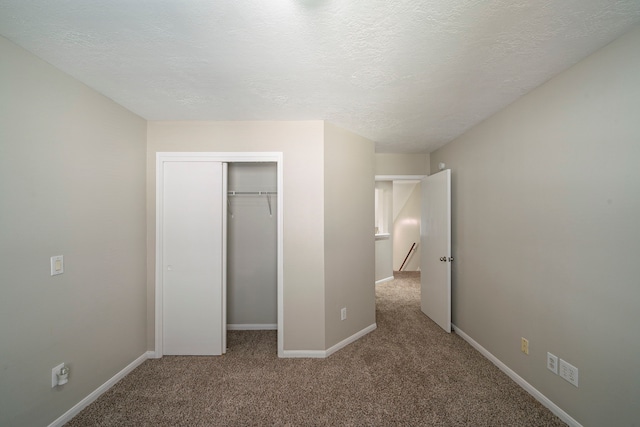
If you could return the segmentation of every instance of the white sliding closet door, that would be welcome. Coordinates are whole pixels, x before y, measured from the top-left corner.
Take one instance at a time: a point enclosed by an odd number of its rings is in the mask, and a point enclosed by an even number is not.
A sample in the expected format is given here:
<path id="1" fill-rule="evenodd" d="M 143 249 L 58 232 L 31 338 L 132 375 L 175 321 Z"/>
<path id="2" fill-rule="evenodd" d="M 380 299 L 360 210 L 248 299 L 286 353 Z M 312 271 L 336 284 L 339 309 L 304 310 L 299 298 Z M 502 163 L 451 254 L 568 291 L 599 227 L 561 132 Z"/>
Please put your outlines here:
<path id="1" fill-rule="evenodd" d="M 224 174 L 226 169 L 221 162 L 205 161 L 171 161 L 163 163 L 162 228 L 162 346 L 164 355 L 222 355 L 226 350 L 226 319 L 224 279 L 225 247 L 224 219 L 226 210 L 226 178 Z"/>

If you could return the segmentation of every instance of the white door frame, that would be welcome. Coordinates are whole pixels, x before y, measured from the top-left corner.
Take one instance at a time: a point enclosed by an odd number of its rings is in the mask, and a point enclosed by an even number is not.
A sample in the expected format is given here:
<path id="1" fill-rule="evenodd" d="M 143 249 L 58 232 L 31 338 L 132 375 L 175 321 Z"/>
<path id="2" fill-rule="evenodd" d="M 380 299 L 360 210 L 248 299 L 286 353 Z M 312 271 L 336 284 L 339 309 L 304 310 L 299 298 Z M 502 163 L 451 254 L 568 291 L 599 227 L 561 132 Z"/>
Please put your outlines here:
<path id="1" fill-rule="evenodd" d="M 204 162 L 209 161 L 229 163 L 238 162 L 274 162 L 277 166 L 277 303 L 277 340 L 279 357 L 284 357 L 283 292 L 284 287 L 283 278 L 284 263 L 283 254 L 283 208 L 284 204 L 283 183 L 283 152 L 157 152 L 156 157 L 156 252 L 155 285 L 155 358 L 163 357 L 162 339 L 163 335 L 163 255 L 162 251 L 163 233 L 162 203 L 163 199 L 163 163 L 168 162 Z M 226 304 L 223 304 L 223 309 L 226 313 Z"/>

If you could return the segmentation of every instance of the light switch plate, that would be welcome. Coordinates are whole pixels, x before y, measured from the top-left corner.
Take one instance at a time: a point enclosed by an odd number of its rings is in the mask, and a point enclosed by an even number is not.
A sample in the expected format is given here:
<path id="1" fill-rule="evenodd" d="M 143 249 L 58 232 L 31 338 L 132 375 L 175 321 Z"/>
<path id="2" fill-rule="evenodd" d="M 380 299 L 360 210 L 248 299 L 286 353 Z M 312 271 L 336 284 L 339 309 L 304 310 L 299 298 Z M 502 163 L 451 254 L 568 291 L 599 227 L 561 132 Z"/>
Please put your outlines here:
<path id="1" fill-rule="evenodd" d="M 562 359 L 559 359 L 559 375 L 567 381 L 574 385 L 576 387 L 578 387 L 578 383 L 579 375 L 578 368 L 570 364 Z"/>
<path id="2" fill-rule="evenodd" d="M 62 274 L 64 273 L 64 262 L 63 257 L 64 256 L 60 255 L 59 256 L 55 256 L 51 257 L 51 276 Z"/>

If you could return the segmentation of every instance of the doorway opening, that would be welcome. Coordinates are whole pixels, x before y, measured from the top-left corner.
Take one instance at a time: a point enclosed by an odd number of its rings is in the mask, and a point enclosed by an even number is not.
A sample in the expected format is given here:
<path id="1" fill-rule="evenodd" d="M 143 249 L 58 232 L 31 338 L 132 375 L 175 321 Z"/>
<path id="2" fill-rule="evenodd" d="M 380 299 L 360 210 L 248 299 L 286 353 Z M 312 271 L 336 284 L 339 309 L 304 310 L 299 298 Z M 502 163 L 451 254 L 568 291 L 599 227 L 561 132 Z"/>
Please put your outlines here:
<path id="1" fill-rule="evenodd" d="M 405 175 L 396 176 L 376 176 L 376 195 L 375 199 L 376 207 L 375 215 L 376 219 L 376 244 L 375 248 L 376 256 L 376 284 L 392 280 L 399 271 L 408 271 L 419 272 L 421 268 L 420 245 L 421 209 L 421 180 L 425 176 Z"/>
<path id="2" fill-rule="evenodd" d="M 420 288 L 421 310 L 447 332 L 451 332 L 451 263 L 454 259 L 451 253 L 451 171 L 447 169 L 426 177 L 420 176 L 376 176 L 376 201 L 393 200 L 393 195 L 384 197 L 385 188 L 393 194 L 393 180 L 417 180 L 421 182 L 420 217 L 420 252 L 419 261 L 421 289 Z M 380 228 L 376 222 L 376 244 L 375 248 L 376 264 L 376 284 L 394 280 L 392 250 L 394 237 L 392 233 L 385 233 L 379 236 Z M 391 229 L 391 220 L 389 213 L 391 208 L 375 210 L 389 215 L 385 224 Z M 411 257 L 411 249 L 405 259 Z"/>
<path id="3" fill-rule="evenodd" d="M 421 215 L 421 182 L 418 180 L 392 180 L 393 192 L 393 268 L 394 272 L 419 272 L 421 268 L 420 263 L 420 237 Z"/>

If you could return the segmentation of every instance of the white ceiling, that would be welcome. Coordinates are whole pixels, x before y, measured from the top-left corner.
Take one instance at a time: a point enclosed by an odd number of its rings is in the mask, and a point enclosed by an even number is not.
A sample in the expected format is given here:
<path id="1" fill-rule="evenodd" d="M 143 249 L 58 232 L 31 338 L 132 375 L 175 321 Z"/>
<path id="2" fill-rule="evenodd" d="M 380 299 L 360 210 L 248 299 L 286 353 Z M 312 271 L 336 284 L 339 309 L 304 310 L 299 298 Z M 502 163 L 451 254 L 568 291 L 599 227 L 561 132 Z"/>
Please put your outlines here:
<path id="1" fill-rule="evenodd" d="M 620 36 L 640 20 L 640 0 L 231 0 L 0 0 L 0 34 L 40 57 L 148 120 L 286 120 L 325 119 L 375 141 L 377 152 L 417 153 L 435 150 L 563 70 Z"/>

